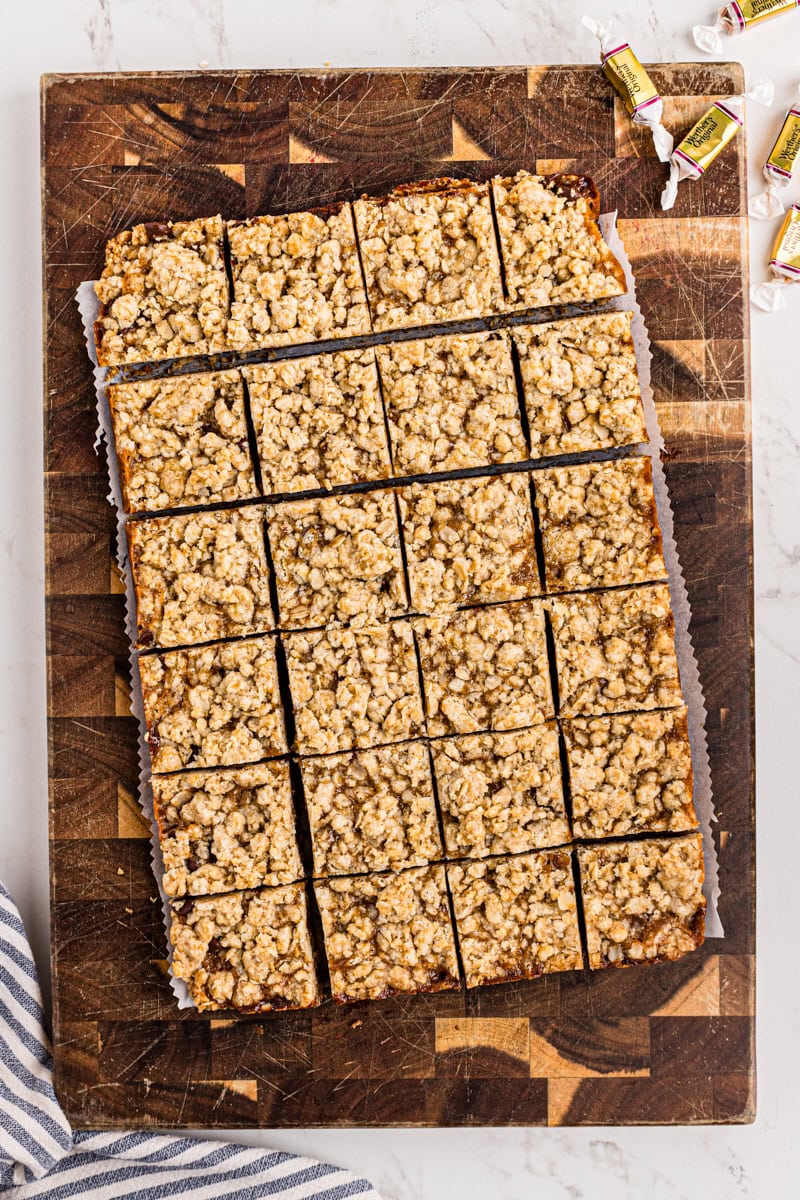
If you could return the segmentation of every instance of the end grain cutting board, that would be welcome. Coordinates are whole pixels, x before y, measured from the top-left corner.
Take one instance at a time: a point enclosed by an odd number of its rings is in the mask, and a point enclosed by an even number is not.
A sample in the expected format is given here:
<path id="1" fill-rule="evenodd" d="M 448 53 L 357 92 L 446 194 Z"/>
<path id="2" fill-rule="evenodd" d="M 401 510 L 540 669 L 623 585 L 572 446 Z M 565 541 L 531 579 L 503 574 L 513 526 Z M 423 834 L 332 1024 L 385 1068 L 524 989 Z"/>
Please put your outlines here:
<path id="1" fill-rule="evenodd" d="M 560 66 L 503 69 L 336 72 L 274 72 L 49 76 L 43 80 L 42 139 L 46 309 L 45 449 L 54 1031 L 57 1093 L 76 1126 L 436 1125 L 741 1122 L 753 1116 L 754 885 L 751 499 L 744 137 L 697 183 L 685 185 L 669 216 L 657 208 L 666 169 L 653 157 L 648 131 L 635 130 L 596 67 Z M 653 380 L 666 445 L 678 543 L 693 610 L 692 632 L 707 700 L 725 938 L 676 963 L 653 968 L 550 976 L 531 983 L 239 1021 L 178 1012 L 168 983 L 160 908 L 150 870 L 148 832 L 137 809 L 136 723 L 131 718 L 122 589 L 113 564 L 114 523 L 103 460 L 94 453 L 94 392 L 73 294 L 78 283 L 99 275 L 105 239 L 135 222 L 221 213 L 229 217 L 303 208 L 443 173 L 480 178 L 519 168 L 592 173 L 607 210 L 616 208 L 654 348 Z M 742 91 L 740 67 L 712 62 L 647 68 L 665 99 L 665 122 L 678 134 L 691 126 L 713 97 Z"/>

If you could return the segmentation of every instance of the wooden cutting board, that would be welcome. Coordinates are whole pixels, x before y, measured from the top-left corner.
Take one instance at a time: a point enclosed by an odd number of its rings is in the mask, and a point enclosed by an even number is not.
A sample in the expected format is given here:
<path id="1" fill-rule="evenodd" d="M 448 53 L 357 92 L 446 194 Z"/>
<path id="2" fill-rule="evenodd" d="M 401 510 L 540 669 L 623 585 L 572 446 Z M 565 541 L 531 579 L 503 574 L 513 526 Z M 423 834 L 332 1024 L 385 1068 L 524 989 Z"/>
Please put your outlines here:
<path id="1" fill-rule="evenodd" d="M 744 136 L 699 183 L 684 185 L 671 215 L 657 207 L 666 169 L 654 158 L 648 134 L 634 129 L 596 67 L 564 66 L 502 69 L 335 72 L 224 72 L 51 76 L 43 80 L 42 135 L 45 272 L 45 452 L 54 1036 L 57 1091 L 75 1126 L 493 1125 L 744 1122 L 754 1114 L 754 867 L 752 656 L 752 537 Z M 149 865 L 148 832 L 137 809 L 137 727 L 130 714 L 126 640 L 104 461 L 94 453 L 94 392 L 73 293 L 80 281 L 98 277 L 105 239 L 135 222 L 221 213 L 229 217 L 306 208 L 414 179 L 452 173 L 481 179 L 518 168 L 592 173 L 608 210 L 616 208 L 654 348 L 654 384 L 665 439 L 678 542 L 693 609 L 692 631 L 707 700 L 725 938 L 670 966 L 545 977 L 535 982 L 238 1022 L 178 1011 L 167 980 L 161 910 Z M 739 65 L 712 63 L 650 67 L 672 130 L 684 132 L 716 96 L 743 90 Z"/>

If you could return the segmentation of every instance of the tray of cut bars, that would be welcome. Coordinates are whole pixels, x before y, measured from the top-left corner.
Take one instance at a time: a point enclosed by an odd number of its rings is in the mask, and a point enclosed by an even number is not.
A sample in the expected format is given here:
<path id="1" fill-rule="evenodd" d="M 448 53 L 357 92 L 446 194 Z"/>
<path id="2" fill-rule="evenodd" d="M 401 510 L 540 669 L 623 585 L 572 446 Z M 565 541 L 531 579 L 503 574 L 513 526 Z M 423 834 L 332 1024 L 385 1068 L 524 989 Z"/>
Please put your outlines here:
<path id="1" fill-rule="evenodd" d="M 704 940 L 704 845 L 693 801 L 692 751 L 665 557 L 634 340 L 634 313 L 608 305 L 626 292 L 625 272 L 600 232 L 598 191 L 587 177 L 519 174 L 482 184 L 448 179 L 421 182 L 323 209 L 229 221 L 214 217 L 136 226 L 109 241 L 93 314 L 99 397 L 127 584 L 136 713 L 142 722 L 142 806 L 154 829 L 154 858 L 171 946 L 170 970 L 181 1004 L 245 1014 L 534 979 L 546 973 L 656 964 L 690 953 Z"/>

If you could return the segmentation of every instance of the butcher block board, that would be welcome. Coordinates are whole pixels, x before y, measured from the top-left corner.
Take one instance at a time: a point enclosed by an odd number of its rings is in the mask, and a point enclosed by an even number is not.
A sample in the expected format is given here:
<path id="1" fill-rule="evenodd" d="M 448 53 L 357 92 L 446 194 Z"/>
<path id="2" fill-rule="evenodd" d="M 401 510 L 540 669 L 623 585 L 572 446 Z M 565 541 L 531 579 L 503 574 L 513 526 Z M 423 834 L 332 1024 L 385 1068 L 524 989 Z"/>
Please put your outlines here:
<path id="1" fill-rule="evenodd" d="M 53 999 L 56 1088 L 72 1125 L 83 1127 L 673 1124 L 750 1121 L 754 1113 L 754 915 L 752 530 L 744 136 L 700 182 L 683 185 L 674 211 L 662 215 L 658 201 L 665 174 L 646 131 L 634 128 L 595 65 L 497 69 L 177 73 L 46 76 L 41 90 L 46 351 L 44 389 Z M 137 806 L 137 726 L 130 714 L 123 590 L 114 565 L 114 524 L 104 460 L 95 453 L 95 397 L 74 293 L 79 282 L 99 276 L 105 239 L 136 222 L 214 214 L 235 218 L 320 205 L 419 178 L 452 174 L 480 179 L 521 167 L 542 172 L 573 171 L 594 175 L 606 210 L 616 209 L 654 349 L 653 375 L 681 558 L 693 609 L 692 632 L 706 696 L 725 936 L 674 965 L 549 976 L 535 982 L 242 1020 L 178 1011 L 167 977 L 161 909 L 150 867 L 148 832 Z M 743 91 L 742 70 L 736 63 L 649 66 L 672 130 L 685 132 L 716 96 Z"/>

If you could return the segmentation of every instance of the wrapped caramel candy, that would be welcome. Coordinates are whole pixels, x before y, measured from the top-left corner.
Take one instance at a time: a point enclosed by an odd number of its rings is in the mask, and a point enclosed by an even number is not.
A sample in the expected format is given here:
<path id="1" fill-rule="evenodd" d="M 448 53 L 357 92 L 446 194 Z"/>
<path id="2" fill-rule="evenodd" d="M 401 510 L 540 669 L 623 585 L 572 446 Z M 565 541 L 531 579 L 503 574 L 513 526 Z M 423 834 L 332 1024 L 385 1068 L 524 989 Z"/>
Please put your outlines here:
<path id="1" fill-rule="evenodd" d="M 739 0 L 725 5 L 719 10 L 715 23 L 710 26 L 696 25 L 692 31 L 695 44 L 702 50 L 708 53 L 720 53 L 722 46 L 721 34 L 732 35 L 742 33 L 754 25 L 768 18 L 790 12 L 800 6 L 800 0 Z"/>
<path id="2" fill-rule="evenodd" d="M 769 266 L 775 278 L 771 281 L 751 287 L 751 299 L 755 305 L 767 311 L 776 311 L 786 307 L 785 288 L 787 284 L 800 282 L 800 205 L 794 204 L 788 211 L 772 250 Z"/>
<path id="3" fill-rule="evenodd" d="M 581 23 L 596 36 L 600 44 L 602 70 L 624 101 L 625 107 L 633 122 L 650 128 L 657 156 L 663 162 L 669 162 L 673 147 L 673 137 L 662 124 L 663 102 L 644 68 L 627 42 L 621 42 L 611 36 L 611 27 L 584 16 Z"/>
<path id="4" fill-rule="evenodd" d="M 766 190 L 751 198 L 748 207 L 750 216 L 759 219 L 770 219 L 783 214 L 785 207 L 779 193 L 788 186 L 793 176 L 800 168 L 800 101 L 788 111 L 777 138 L 763 167 L 763 172 L 767 182 Z"/>
<path id="5" fill-rule="evenodd" d="M 661 197 L 661 209 L 668 210 L 674 206 L 679 183 L 686 179 L 699 179 L 744 125 L 745 101 L 752 100 L 767 106 L 771 105 L 775 88 L 769 79 L 756 79 L 745 93 L 716 101 L 707 112 L 695 125 L 674 150 L 670 163 L 670 175 Z"/>

